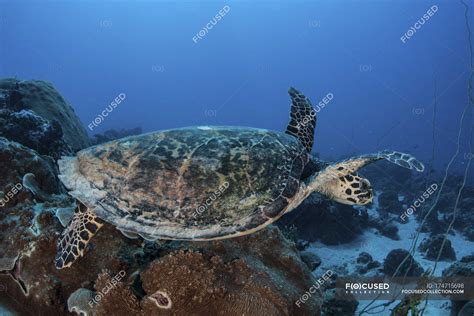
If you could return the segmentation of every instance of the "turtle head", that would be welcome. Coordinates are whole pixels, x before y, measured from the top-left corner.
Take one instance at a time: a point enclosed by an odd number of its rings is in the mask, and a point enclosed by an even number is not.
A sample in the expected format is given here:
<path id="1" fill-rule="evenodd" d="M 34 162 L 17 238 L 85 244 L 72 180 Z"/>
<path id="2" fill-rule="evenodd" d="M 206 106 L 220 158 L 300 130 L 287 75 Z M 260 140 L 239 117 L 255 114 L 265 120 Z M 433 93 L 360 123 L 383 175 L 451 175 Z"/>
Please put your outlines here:
<path id="1" fill-rule="evenodd" d="M 318 192 L 331 199 L 342 204 L 353 205 L 365 205 L 371 203 L 373 200 L 373 190 L 369 181 L 355 173 L 344 175 L 338 174 L 328 166 L 328 170 L 324 170 L 314 175 L 309 184 L 309 189 L 313 192 Z"/>
<path id="2" fill-rule="evenodd" d="M 353 175 L 348 175 L 352 181 L 349 181 L 346 177 L 346 181 L 339 180 L 337 184 L 337 182 L 332 186 L 332 190 L 329 192 L 329 196 L 336 201 L 343 204 L 352 205 L 365 205 L 371 203 L 373 200 L 373 190 L 370 181 L 355 174 Z"/>
<path id="3" fill-rule="evenodd" d="M 367 165 L 377 161 L 384 160 L 405 168 L 418 171 L 423 173 L 424 168 L 423 164 L 414 157 L 408 154 L 389 150 L 385 150 L 377 153 L 358 156 L 354 157 L 332 164 L 328 164 L 320 171 L 315 173 L 306 184 L 307 188 L 307 194 L 313 192 L 318 192 L 340 203 L 351 205 L 365 205 L 373 201 L 373 190 L 370 182 L 366 179 L 358 175 L 357 171 Z"/>

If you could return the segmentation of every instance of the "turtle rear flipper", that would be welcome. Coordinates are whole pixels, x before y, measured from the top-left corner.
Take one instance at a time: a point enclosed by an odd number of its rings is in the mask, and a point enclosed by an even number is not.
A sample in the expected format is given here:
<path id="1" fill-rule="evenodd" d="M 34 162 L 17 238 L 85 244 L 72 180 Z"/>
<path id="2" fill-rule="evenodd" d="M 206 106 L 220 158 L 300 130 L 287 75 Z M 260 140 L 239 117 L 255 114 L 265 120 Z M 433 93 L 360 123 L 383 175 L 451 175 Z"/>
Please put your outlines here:
<path id="1" fill-rule="evenodd" d="M 350 158 L 346 160 L 333 164 L 316 174 L 309 184 L 309 188 L 311 192 L 319 192 L 343 204 L 355 205 L 364 205 L 370 203 L 373 198 L 372 188 L 368 180 L 359 176 L 356 172 L 363 167 L 378 160 L 385 159 L 393 163 L 408 169 L 413 169 L 419 172 L 424 170 L 424 165 L 411 155 L 394 151 L 386 150 L 378 153 L 359 156 Z"/>
<path id="2" fill-rule="evenodd" d="M 71 266 L 74 261 L 83 255 L 86 246 L 94 235 L 104 224 L 84 205 L 78 202 L 78 203 L 71 221 L 59 239 L 57 245 L 57 252 L 55 260 L 55 265 L 57 269 L 65 268 Z"/>
<path id="3" fill-rule="evenodd" d="M 310 100 L 300 92 L 294 88 L 291 87 L 288 92 L 292 101 L 290 116 L 290 121 L 287 127 L 286 133 L 297 137 L 305 147 L 308 153 L 311 152 L 314 139 L 314 131 L 316 124 L 316 113 L 311 104 Z"/>

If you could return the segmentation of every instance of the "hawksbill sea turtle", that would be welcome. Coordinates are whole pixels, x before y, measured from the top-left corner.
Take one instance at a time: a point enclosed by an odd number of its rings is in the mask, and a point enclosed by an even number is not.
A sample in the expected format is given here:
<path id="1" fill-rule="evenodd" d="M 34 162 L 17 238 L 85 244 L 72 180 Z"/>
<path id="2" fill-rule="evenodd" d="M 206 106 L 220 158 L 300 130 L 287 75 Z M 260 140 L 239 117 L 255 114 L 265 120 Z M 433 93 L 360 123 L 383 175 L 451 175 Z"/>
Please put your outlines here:
<path id="1" fill-rule="evenodd" d="M 373 162 L 384 159 L 403 167 L 421 172 L 424 168 L 423 164 L 408 154 L 387 150 L 376 153 L 354 157 L 332 164 L 319 164 L 320 168 L 311 174 L 307 172 L 311 156 L 316 118 L 316 114 L 308 98 L 294 88 L 289 88 L 289 94 L 292 100 L 290 121 L 285 132 L 245 127 L 191 127 L 159 131 L 116 140 L 79 151 L 75 157 L 63 157 L 59 160 L 60 178 L 77 204 L 73 217 L 58 241 L 58 248 L 55 264 L 58 269 L 71 266 L 74 261 L 83 255 L 87 244 L 105 222 L 112 224 L 129 237 L 140 236 L 148 240 L 164 239 L 181 240 L 216 240 L 246 235 L 258 231 L 297 207 L 313 192 L 318 192 L 338 202 L 351 205 L 364 205 L 372 202 L 373 194 L 370 182 L 357 174 L 357 170 Z"/>

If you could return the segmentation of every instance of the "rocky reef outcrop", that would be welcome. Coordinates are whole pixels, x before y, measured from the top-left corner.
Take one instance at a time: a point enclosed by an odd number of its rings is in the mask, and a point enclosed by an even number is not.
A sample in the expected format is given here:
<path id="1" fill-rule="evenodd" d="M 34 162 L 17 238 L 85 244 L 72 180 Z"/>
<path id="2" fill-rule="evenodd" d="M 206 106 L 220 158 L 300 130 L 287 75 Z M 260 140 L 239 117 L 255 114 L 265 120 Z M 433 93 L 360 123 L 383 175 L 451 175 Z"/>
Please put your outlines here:
<path id="1" fill-rule="evenodd" d="M 56 159 L 64 155 L 71 155 L 73 151 L 69 145 L 64 141 L 63 136 L 62 127 L 58 122 L 54 120 L 50 122 L 30 110 L 21 110 L 16 112 L 6 109 L 0 109 L 0 135 L 8 139 L 19 143 L 25 146 L 35 150 L 42 155 L 47 155 Z"/>
<path id="2" fill-rule="evenodd" d="M 390 251 L 384 261 L 383 266 L 383 272 L 388 276 L 398 276 L 417 277 L 422 275 L 424 271 L 420 265 L 412 256 L 407 250 L 401 249 L 395 249 Z"/>
<path id="3" fill-rule="evenodd" d="M 310 270 L 310 271 L 314 271 L 315 269 L 321 265 L 321 259 L 319 256 L 312 252 L 306 251 L 302 251 L 300 254 L 302 261 L 307 265 Z"/>
<path id="4" fill-rule="evenodd" d="M 36 205 L 37 212 L 27 207 L 9 209 L 7 214 L 11 217 L 23 213 L 24 220 L 10 224 L 9 229 L 20 233 L 1 240 L 0 247 L 5 250 L 7 243 L 19 251 L 0 275 L 0 283 L 5 285 L 7 296 L 3 296 L 0 302 L 21 313 L 38 312 L 49 315 L 65 314 L 69 311 L 91 312 L 95 315 L 173 315 L 217 313 L 255 315 L 318 315 L 322 301 L 320 296 L 315 295 L 299 307 L 294 304 L 312 285 L 314 281 L 309 269 L 301 260 L 294 244 L 285 239 L 277 227 L 271 227 L 249 236 L 224 241 L 191 243 L 172 242 L 152 243 L 137 239 L 129 239 L 107 223 L 95 237 L 85 256 L 69 269 L 56 270 L 53 263 L 56 247 L 55 243 L 62 226 L 54 215 L 57 209 L 67 207 L 65 200 Z M 35 234 L 30 228 L 35 225 L 39 228 Z"/>
<path id="5" fill-rule="evenodd" d="M 89 146 L 91 143 L 85 129 L 71 106 L 60 94 L 51 83 L 39 80 L 19 80 L 11 78 L 0 80 L 0 108 L 4 108 L 14 112 L 21 112 L 21 110 L 30 110 L 53 124 L 60 124 L 65 142 L 70 145 L 73 151 L 76 151 Z"/>
<path id="6" fill-rule="evenodd" d="M 447 283 L 459 283 L 464 285 L 464 289 L 465 293 L 470 294 L 474 293 L 474 286 L 472 282 L 474 275 L 474 254 L 463 257 L 459 261 L 452 264 L 441 273 L 443 277 Z M 457 315 L 464 316 L 471 315 L 472 311 L 474 311 L 474 300 L 466 301 L 468 300 L 460 300 L 456 298 L 451 301 L 451 315 Z"/>
<path id="7" fill-rule="evenodd" d="M 393 217 L 391 216 L 387 216 L 389 217 L 383 217 L 373 218 L 369 219 L 369 227 L 373 227 L 377 230 L 380 235 L 387 237 L 394 240 L 399 240 L 400 238 L 398 234 L 399 229 L 398 228 Z"/>
<path id="8" fill-rule="evenodd" d="M 444 261 L 456 261 L 456 254 L 454 248 L 453 248 L 450 240 L 443 235 L 433 235 L 423 240 L 420 244 L 419 249 L 424 255 L 427 259 L 435 261 L 437 260 Z"/>
<path id="9" fill-rule="evenodd" d="M 112 295 L 106 295 L 97 306 L 97 315 L 115 314 L 123 310 L 133 315 L 152 315 L 168 310 L 174 315 L 188 314 L 192 311 L 198 315 L 210 314 L 243 315 L 260 315 L 264 314 L 279 315 L 317 314 L 318 309 L 317 298 L 299 307 L 293 303 L 312 285 L 311 278 L 305 265 L 301 263 L 294 248 L 281 234 L 277 228 L 273 227 L 250 236 L 222 242 L 208 243 L 197 245 L 181 244 L 182 250 L 173 250 L 161 258 L 152 262 L 143 272 L 136 276 L 140 278 L 139 289 L 123 284 L 112 289 Z M 107 282 L 95 282 L 100 285 Z M 100 286 L 95 289 L 100 291 Z M 167 276 L 161 278 L 156 276 Z"/>
<path id="10" fill-rule="evenodd" d="M 381 263 L 373 259 L 371 255 L 369 253 L 365 252 L 360 252 L 356 260 L 356 272 L 361 275 L 364 275 L 370 271 L 379 268 L 381 265 Z"/>
<path id="11" fill-rule="evenodd" d="M 354 315 L 359 304 L 357 300 L 343 300 L 339 298 L 336 289 L 333 289 L 325 291 L 323 307 L 322 308 L 323 315 L 348 315 L 346 316 Z"/>
<path id="12" fill-rule="evenodd" d="M 25 175 L 32 174 L 37 185 L 41 191 L 51 194 L 60 193 L 63 188 L 57 177 L 58 169 L 51 157 L 39 155 L 35 150 L 22 145 L 16 142 L 0 137 L 0 160 L 1 170 L 0 185 L 1 197 L 5 205 L 1 206 L 13 206 L 26 200 L 30 195 L 28 188 L 23 188 Z M 11 189 L 21 183 L 21 190 L 14 196 L 8 195 Z"/>
<path id="13" fill-rule="evenodd" d="M 44 244 L 54 243 L 59 226 L 54 225 L 57 221 L 54 216 L 55 207 L 66 207 L 71 206 L 72 201 L 63 195 L 63 189 L 57 178 L 57 169 L 52 158 L 40 155 L 35 151 L 22 145 L 4 138 L 0 138 L 0 163 L 2 167 L 0 181 L 1 198 L 0 207 L 0 284 L 4 289 L 0 295 L 0 305 L 4 304 L 21 313 L 23 306 L 14 306 L 13 302 L 33 297 L 32 292 L 47 285 L 50 276 L 41 274 L 46 271 L 41 269 L 40 261 L 49 260 L 40 256 L 41 260 L 30 262 L 29 258 L 32 254 L 44 251 Z M 39 300 L 38 304 L 46 304 Z M 62 199 L 56 199 L 61 196 L 65 197 Z"/>

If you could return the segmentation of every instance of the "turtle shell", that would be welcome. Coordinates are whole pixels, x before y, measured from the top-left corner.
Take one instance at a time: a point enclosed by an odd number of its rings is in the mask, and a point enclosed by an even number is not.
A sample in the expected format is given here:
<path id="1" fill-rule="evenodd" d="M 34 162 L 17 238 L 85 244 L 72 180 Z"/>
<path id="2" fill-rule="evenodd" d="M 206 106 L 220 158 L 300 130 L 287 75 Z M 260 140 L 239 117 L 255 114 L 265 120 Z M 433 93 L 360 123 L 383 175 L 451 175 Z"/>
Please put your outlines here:
<path id="1" fill-rule="evenodd" d="M 69 190 L 71 195 L 87 206 L 101 218 L 126 232 L 137 233 L 150 239 L 159 239 L 203 240 L 225 238 L 246 234 L 257 230 L 276 220 L 283 214 L 299 190 L 301 174 L 308 160 L 308 155 L 303 145 L 294 137 L 284 133 L 252 128 L 224 127 L 191 127 L 156 132 L 130 137 L 95 146 L 78 152 L 77 157 L 65 157 L 59 161 L 60 178 Z"/>

